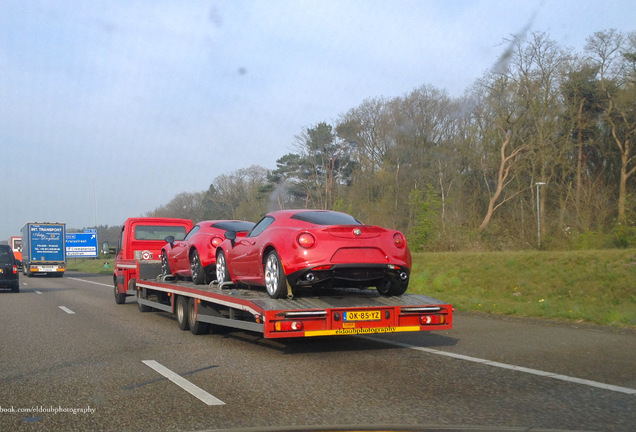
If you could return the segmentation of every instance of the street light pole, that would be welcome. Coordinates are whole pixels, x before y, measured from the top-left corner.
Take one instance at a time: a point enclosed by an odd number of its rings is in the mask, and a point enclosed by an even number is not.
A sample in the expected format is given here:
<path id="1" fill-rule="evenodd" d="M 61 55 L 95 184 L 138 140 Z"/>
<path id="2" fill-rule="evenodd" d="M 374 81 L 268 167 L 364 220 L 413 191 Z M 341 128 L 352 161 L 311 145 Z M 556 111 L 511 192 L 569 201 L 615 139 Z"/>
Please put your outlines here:
<path id="1" fill-rule="evenodd" d="M 535 185 L 536 185 L 537 193 L 537 217 L 538 249 L 542 248 L 541 247 L 541 228 L 540 207 L 540 186 L 543 186 L 547 183 L 543 182 L 536 182 Z"/>

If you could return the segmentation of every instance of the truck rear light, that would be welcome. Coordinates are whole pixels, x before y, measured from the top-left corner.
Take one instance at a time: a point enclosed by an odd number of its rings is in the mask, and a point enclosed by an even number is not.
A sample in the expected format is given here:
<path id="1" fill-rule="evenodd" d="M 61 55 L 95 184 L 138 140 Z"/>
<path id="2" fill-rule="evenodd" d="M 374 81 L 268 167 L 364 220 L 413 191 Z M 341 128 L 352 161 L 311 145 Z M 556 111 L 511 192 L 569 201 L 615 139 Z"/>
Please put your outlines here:
<path id="1" fill-rule="evenodd" d="M 280 332 L 291 331 L 302 331 L 303 329 L 303 325 L 302 321 L 279 321 L 275 323 L 275 330 Z"/>
<path id="2" fill-rule="evenodd" d="M 210 243 L 213 248 L 215 248 L 219 246 L 222 242 L 223 240 L 222 238 L 218 236 L 215 236 L 211 238 Z"/>
<path id="3" fill-rule="evenodd" d="M 446 323 L 446 319 L 445 315 L 424 315 L 420 317 L 420 323 L 423 325 L 427 325 L 444 324 Z"/>
<path id="4" fill-rule="evenodd" d="M 12 268 L 13 274 L 17 274 L 17 266 L 15 265 L 14 264 Z"/>

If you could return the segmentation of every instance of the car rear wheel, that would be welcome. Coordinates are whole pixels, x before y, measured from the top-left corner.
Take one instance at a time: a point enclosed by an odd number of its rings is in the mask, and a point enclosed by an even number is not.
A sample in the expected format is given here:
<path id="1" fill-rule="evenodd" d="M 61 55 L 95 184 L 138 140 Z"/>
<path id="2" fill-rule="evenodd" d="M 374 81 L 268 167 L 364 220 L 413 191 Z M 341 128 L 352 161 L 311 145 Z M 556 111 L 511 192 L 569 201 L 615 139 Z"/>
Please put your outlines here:
<path id="1" fill-rule="evenodd" d="M 216 271 L 217 283 L 220 284 L 224 282 L 230 282 L 231 280 L 229 275 L 229 271 L 225 255 L 223 251 L 221 251 L 217 254 L 216 261 Z"/>
<path id="2" fill-rule="evenodd" d="M 376 288 L 380 294 L 387 296 L 399 296 L 403 294 L 407 289 L 408 285 L 408 281 L 401 281 L 394 278 L 388 278 L 379 283 Z"/>
<path id="3" fill-rule="evenodd" d="M 180 330 L 189 330 L 189 320 L 188 313 L 189 315 L 188 305 L 188 298 L 181 296 L 177 297 L 176 310 L 177 320 Z"/>
<path id="4" fill-rule="evenodd" d="M 280 258 L 276 251 L 271 251 L 267 256 L 265 264 L 265 282 L 268 295 L 272 298 L 282 298 L 286 297 L 287 291 L 287 281 Z"/>
<path id="5" fill-rule="evenodd" d="M 166 252 L 162 250 L 161 261 L 161 275 L 163 276 L 167 276 L 171 275 L 171 272 Z"/>
<path id="6" fill-rule="evenodd" d="M 197 251 L 195 250 L 191 253 L 190 262 L 191 276 L 194 284 L 203 284 L 207 283 L 205 271 L 201 263 L 200 257 Z"/>

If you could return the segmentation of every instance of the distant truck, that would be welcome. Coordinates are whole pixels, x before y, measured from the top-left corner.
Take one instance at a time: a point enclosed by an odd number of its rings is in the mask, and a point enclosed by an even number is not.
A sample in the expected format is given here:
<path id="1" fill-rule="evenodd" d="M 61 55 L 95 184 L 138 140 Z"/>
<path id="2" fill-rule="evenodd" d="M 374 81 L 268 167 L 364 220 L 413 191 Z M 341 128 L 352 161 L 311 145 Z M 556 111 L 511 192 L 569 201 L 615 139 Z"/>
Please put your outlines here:
<path id="1" fill-rule="evenodd" d="M 11 236 L 9 241 L 9 245 L 10 245 L 13 251 L 18 267 L 18 269 L 22 269 L 22 238 L 18 236 Z"/>
<path id="2" fill-rule="evenodd" d="M 136 283 L 139 278 L 155 277 L 154 269 L 161 268 L 161 249 L 166 243 L 165 237 L 170 236 L 182 241 L 194 225 L 191 220 L 175 218 L 157 218 L 141 217 L 139 218 L 128 218 L 122 227 L 119 241 L 117 246 L 113 278 L 115 299 L 117 304 L 124 304 L 127 296 L 137 295 Z M 147 275 L 147 269 L 151 269 Z M 103 249 L 111 249 L 107 247 Z"/>
<path id="3" fill-rule="evenodd" d="M 29 222 L 24 225 L 21 231 L 22 235 L 22 268 L 23 274 L 29 277 L 36 274 L 51 276 L 62 277 L 66 269 L 66 225 L 63 223 L 35 223 Z"/>

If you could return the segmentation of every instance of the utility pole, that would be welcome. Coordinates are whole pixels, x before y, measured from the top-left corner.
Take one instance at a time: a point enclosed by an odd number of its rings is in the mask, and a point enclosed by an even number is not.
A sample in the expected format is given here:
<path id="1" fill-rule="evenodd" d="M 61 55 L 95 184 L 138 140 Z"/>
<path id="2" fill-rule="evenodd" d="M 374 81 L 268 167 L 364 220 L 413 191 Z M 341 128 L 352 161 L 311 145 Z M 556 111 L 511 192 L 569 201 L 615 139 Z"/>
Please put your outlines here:
<path id="1" fill-rule="evenodd" d="M 537 222 L 538 244 L 538 248 L 540 251 L 541 245 L 541 228 L 540 207 L 540 186 L 543 186 L 547 184 L 544 182 L 536 182 L 537 196 L 536 198 L 537 202 Z"/>

